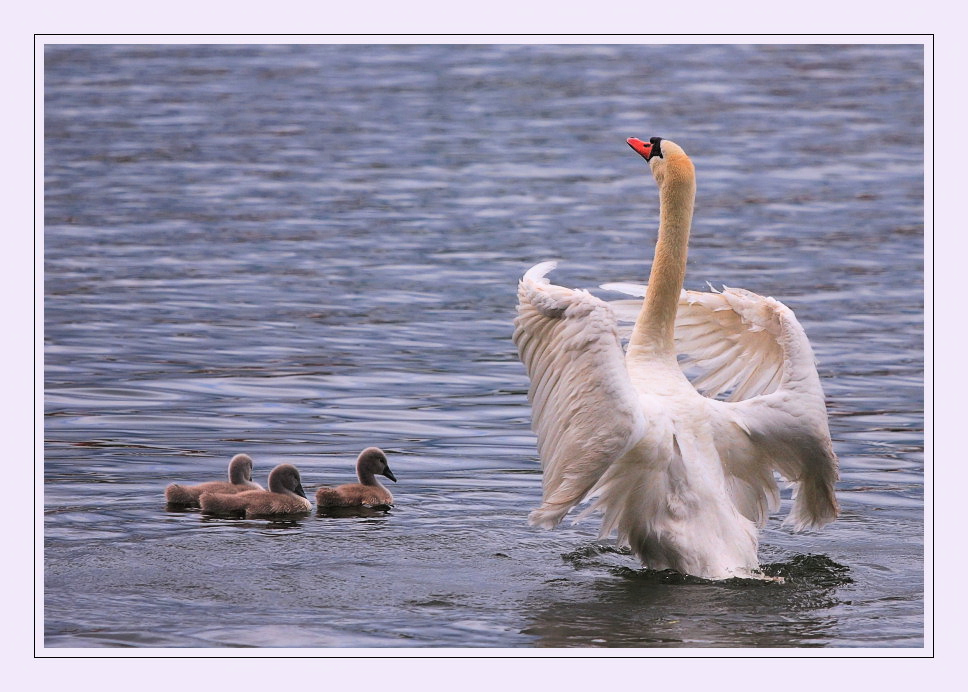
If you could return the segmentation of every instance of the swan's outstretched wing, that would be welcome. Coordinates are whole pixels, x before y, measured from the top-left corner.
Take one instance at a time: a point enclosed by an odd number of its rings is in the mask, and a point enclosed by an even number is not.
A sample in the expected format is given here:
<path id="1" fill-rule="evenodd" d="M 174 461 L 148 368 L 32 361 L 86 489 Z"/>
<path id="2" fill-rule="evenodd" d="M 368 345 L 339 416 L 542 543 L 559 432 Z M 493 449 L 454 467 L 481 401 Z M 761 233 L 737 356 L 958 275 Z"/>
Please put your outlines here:
<path id="1" fill-rule="evenodd" d="M 532 425 L 537 435 L 543 474 L 543 503 L 530 516 L 531 523 L 548 528 L 555 526 L 570 509 L 585 497 L 611 463 L 625 454 L 643 433 L 644 419 L 637 403 L 638 398 L 628 378 L 614 313 L 607 303 L 582 290 L 572 290 L 551 284 L 544 276 L 557 265 L 553 262 L 545 262 L 530 269 L 519 283 L 519 302 L 513 338 L 531 381 L 529 396 L 532 408 Z"/>
<path id="2" fill-rule="evenodd" d="M 777 300 L 740 289 L 725 288 L 723 292 L 682 291 L 676 319 L 676 347 L 684 370 L 694 369 L 692 381 L 699 391 L 710 397 L 726 394 L 727 400 L 713 408 L 719 412 L 717 446 L 730 478 L 732 495 L 739 510 L 759 524 L 777 503 L 773 469 L 797 485 L 795 505 L 787 521 L 798 530 L 811 526 L 822 526 L 837 517 L 838 509 L 833 487 L 838 475 L 838 462 L 832 448 L 823 393 L 812 349 L 804 331 L 791 310 Z M 635 320 L 643 302 L 639 300 L 611 303 L 622 320 Z M 608 284 L 602 288 L 643 296 L 646 287 L 632 284 Z"/>
<path id="3" fill-rule="evenodd" d="M 784 354 L 780 339 L 782 324 L 770 314 L 776 306 L 785 307 L 778 302 L 741 289 L 726 288 L 723 292 L 682 291 L 675 323 L 676 348 L 680 363 L 691 375 L 690 380 L 699 391 L 710 398 L 725 394 L 728 401 L 738 401 L 776 390 L 783 372 Z M 643 305 L 642 300 L 623 300 L 610 303 L 621 321 L 634 323 Z M 604 284 L 602 288 L 639 296 L 645 296 L 645 285 L 612 283 Z"/>

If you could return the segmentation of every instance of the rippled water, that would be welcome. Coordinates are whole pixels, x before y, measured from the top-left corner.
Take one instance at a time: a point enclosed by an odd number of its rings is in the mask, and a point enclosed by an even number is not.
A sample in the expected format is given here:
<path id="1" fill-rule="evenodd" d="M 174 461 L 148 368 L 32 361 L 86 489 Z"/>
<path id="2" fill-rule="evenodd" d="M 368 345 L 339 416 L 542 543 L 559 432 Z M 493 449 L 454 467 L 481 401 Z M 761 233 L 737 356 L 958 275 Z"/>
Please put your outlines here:
<path id="1" fill-rule="evenodd" d="M 923 267 L 923 48 L 903 45 L 456 46 L 50 45 L 44 53 L 44 645 L 50 647 L 920 647 L 924 645 Z M 633 557 L 597 537 L 595 519 L 547 532 L 527 527 L 527 512 L 540 501 L 540 475 L 526 398 L 527 380 L 510 341 L 517 278 L 535 261 L 561 259 L 555 281 L 576 287 L 646 279 L 657 220 L 657 195 L 647 169 L 623 142 L 628 136 L 673 138 L 693 156 L 700 180 L 686 288 L 703 289 L 707 280 L 774 296 L 794 308 L 816 347 L 842 469 L 840 519 L 823 531 L 793 535 L 774 517 L 762 534 L 760 560 L 786 584 L 709 583 L 641 569 Z M 307 489 L 351 480 L 354 455 L 371 443 L 386 449 L 398 481 L 392 511 L 284 522 L 225 520 L 165 510 L 164 485 L 222 478 L 229 457 L 243 450 L 254 457 L 259 482 L 276 463 L 295 462 Z"/>

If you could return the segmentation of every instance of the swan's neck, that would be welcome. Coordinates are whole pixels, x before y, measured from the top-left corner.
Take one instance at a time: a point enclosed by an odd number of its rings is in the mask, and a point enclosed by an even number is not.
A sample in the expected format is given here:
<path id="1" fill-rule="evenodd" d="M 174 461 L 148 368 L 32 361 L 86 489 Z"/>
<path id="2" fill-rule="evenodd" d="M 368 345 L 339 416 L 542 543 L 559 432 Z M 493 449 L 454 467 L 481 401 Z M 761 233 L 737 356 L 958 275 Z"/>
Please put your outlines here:
<path id="1" fill-rule="evenodd" d="M 635 325 L 629 347 L 630 355 L 634 351 L 657 355 L 661 354 L 675 356 L 674 335 L 675 318 L 685 275 L 688 245 L 695 195 L 695 180 L 691 162 L 686 159 L 673 167 L 671 160 L 660 183 L 660 220 L 658 238 L 643 308 Z"/>

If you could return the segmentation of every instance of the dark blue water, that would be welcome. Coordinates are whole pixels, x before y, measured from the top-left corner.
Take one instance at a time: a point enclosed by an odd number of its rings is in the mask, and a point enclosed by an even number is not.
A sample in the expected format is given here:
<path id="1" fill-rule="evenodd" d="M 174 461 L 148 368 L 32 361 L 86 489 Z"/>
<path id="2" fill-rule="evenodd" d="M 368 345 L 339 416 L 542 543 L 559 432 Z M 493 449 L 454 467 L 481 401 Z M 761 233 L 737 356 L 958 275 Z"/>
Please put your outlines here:
<path id="1" fill-rule="evenodd" d="M 919 647 L 924 646 L 923 48 L 903 45 L 455 46 L 59 45 L 44 52 L 44 645 L 54 647 Z M 686 288 L 703 289 L 707 280 L 774 296 L 795 309 L 816 350 L 842 467 L 840 519 L 823 531 L 796 535 L 779 526 L 790 499 L 762 533 L 760 557 L 786 584 L 706 583 L 648 571 L 598 535 L 596 519 L 546 532 L 527 526 L 527 514 L 540 500 L 540 475 L 526 398 L 527 380 L 510 340 L 517 278 L 534 262 L 559 258 L 558 284 L 585 286 L 646 279 L 657 223 L 657 193 L 646 166 L 625 144 L 626 136 L 674 138 L 694 158 L 699 185 Z M 253 455 L 259 482 L 278 462 L 298 465 L 306 488 L 351 481 L 354 456 L 368 444 L 385 448 L 397 478 L 395 507 L 388 513 L 282 522 L 222 520 L 164 509 L 165 485 L 221 478 L 233 453 Z"/>

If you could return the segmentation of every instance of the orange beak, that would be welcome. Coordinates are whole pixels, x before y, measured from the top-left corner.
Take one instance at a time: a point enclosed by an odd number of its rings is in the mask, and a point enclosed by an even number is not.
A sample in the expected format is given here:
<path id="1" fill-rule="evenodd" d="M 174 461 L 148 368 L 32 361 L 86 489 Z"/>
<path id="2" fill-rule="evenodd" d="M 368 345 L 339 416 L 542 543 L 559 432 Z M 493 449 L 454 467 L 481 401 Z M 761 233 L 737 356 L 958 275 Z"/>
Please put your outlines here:
<path id="1" fill-rule="evenodd" d="M 644 142 L 637 138 L 631 137 L 627 139 L 627 141 L 631 148 L 648 161 L 651 155 L 653 145 L 649 142 Z"/>

